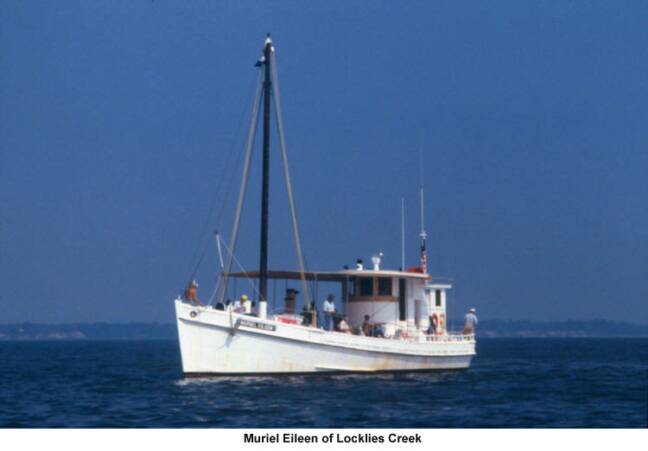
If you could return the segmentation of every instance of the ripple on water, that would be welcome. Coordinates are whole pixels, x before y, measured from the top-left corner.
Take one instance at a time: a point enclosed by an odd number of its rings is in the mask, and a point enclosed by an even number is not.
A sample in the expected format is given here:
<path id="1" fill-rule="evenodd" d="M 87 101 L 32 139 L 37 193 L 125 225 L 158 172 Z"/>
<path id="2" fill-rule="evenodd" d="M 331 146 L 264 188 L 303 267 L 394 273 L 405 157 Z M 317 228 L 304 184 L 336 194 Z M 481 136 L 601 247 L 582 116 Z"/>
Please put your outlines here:
<path id="1" fill-rule="evenodd" d="M 15 343 L 0 343 L 3 383 L 0 387 L 0 427 L 383 427 L 645 427 L 648 395 L 648 340 L 547 339 L 482 339 L 478 345 L 478 354 L 470 371 L 445 373 L 351 374 L 280 377 L 228 377 L 182 378 L 177 343 L 172 341 Z"/>

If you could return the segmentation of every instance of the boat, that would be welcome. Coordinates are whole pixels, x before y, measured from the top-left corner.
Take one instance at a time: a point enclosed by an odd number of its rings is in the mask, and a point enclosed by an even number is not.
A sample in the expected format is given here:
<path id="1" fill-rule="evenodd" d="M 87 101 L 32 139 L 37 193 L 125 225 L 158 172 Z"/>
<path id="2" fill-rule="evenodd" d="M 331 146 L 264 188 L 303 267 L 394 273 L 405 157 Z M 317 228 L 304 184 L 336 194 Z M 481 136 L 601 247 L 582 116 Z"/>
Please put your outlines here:
<path id="1" fill-rule="evenodd" d="M 371 265 L 365 266 L 362 260 L 336 271 L 312 271 L 305 268 L 287 159 L 273 41 L 268 34 L 264 42 L 261 56 L 256 64 L 259 72 L 237 204 L 229 245 L 217 236 L 220 264 L 219 277 L 213 301 L 203 305 L 192 295 L 180 295 L 174 300 L 183 373 L 184 377 L 359 373 L 368 374 L 383 372 L 468 370 L 475 353 L 476 341 L 473 333 L 453 333 L 448 330 L 446 312 L 447 293 L 452 287 L 452 280 L 430 275 L 427 270 L 426 234 L 422 223 L 419 265 L 391 270 L 382 268 L 382 253 L 371 256 Z M 268 268 L 268 232 L 271 100 L 273 100 L 299 270 L 272 270 Z M 241 213 L 247 189 L 251 159 L 262 103 L 263 143 L 260 260 L 258 271 L 232 270 Z M 298 311 L 299 291 L 293 288 L 287 289 L 280 309 L 269 310 L 268 280 L 290 281 L 301 287 L 303 309 Z M 335 314 L 328 313 L 326 325 L 317 303 L 319 283 L 338 286 L 340 295 Z M 243 278 L 255 282 L 255 301 L 245 298 L 234 303 L 226 301 L 230 281 Z M 423 200 L 421 187 L 421 218 Z M 273 306 L 279 301 L 274 295 Z"/>

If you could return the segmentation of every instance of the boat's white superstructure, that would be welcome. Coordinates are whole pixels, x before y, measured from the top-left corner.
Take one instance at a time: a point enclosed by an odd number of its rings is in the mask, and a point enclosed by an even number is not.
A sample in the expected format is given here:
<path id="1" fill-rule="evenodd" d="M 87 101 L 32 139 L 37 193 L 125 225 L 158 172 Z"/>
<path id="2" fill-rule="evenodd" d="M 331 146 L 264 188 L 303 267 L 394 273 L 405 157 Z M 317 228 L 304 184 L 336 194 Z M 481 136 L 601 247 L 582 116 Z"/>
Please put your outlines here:
<path id="1" fill-rule="evenodd" d="M 439 370 L 468 369 L 475 354 L 475 338 L 473 334 L 450 334 L 446 325 L 446 293 L 451 287 L 451 283 L 427 274 L 426 234 L 422 223 L 420 266 L 394 271 L 380 268 L 382 253 L 372 257 L 373 266 L 369 269 L 359 259 L 356 268 L 330 272 L 307 272 L 304 266 L 285 150 L 278 89 L 274 67 L 274 48 L 268 36 L 264 44 L 263 56 L 256 65 L 264 68 L 265 78 L 258 86 L 250 128 L 238 202 L 226 262 L 221 257 L 221 277 L 215 291 L 214 305 L 201 305 L 194 294 L 198 284 L 193 283 L 184 296 L 175 299 L 175 306 L 183 372 L 187 376 L 210 375 L 239 375 Z M 269 271 L 267 267 L 268 219 L 268 168 L 270 101 L 272 91 L 274 97 L 283 162 L 300 271 Z M 231 272 L 241 211 L 247 187 L 247 180 L 262 97 L 264 118 L 261 246 L 259 271 Z M 284 306 L 268 313 L 268 278 L 301 281 L 303 309 L 299 315 L 297 307 L 297 290 L 287 289 Z M 258 304 L 255 309 L 249 300 L 242 307 L 225 301 L 231 278 L 259 279 L 258 289 L 252 284 Z M 344 314 L 329 315 L 324 322 L 317 292 L 319 282 L 339 284 L 337 308 Z"/>

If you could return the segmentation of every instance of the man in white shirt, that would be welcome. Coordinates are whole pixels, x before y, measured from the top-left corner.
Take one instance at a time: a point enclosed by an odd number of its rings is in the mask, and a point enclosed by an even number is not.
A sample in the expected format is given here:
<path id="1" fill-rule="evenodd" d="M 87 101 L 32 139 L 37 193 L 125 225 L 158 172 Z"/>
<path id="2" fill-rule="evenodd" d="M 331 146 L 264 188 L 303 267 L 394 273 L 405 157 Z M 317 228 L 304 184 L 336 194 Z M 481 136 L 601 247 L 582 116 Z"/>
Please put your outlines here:
<path id="1" fill-rule="evenodd" d="M 329 294 L 325 300 L 323 304 L 324 324 L 325 329 L 329 331 L 333 330 L 334 317 L 336 310 L 334 299 L 335 298 L 333 294 Z"/>
<path id="2" fill-rule="evenodd" d="M 474 334 L 478 321 L 476 314 L 476 310 L 472 307 L 465 316 L 464 320 L 464 324 L 463 335 L 469 335 Z"/>

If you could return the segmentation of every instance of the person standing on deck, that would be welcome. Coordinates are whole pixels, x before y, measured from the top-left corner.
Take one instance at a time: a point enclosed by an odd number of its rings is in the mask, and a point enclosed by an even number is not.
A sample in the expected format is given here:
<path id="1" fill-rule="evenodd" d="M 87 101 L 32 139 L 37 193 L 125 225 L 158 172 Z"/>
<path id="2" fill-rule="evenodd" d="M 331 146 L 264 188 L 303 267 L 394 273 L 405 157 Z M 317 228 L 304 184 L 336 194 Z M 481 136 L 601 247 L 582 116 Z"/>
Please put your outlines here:
<path id="1" fill-rule="evenodd" d="M 478 319 L 476 315 L 476 311 L 475 308 L 470 308 L 468 312 L 464 318 L 464 322 L 463 335 L 470 335 L 475 333 L 475 330 L 478 323 Z"/>
<path id="2" fill-rule="evenodd" d="M 191 303 L 197 304 L 199 305 L 203 305 L 201 301 L 197 298 L 197 293 L 198 283 L 194 279 L 187 287 L 184 294 L 185 300 Z"/>
<path id="3" fill-rule="evenodd" d="M 325 300 L 323 304 L 324 322 L 324 326 L 325 330 L 329 331 L 333 330 L 334 317 L 336 310 L 334 299 L 335 298 L 333 294 L 329 294 Z"/>
<path id="4" fill-rule="evenodd" d="M 364 320 L 361 327 L 362 331 L 365 336 L 373 336 L 373 326 L 371 322 L 370 321 L 370 315 L 364 315 Z"/>
<path id="5" fill-rule="evenodd" d="M 429 325 L 427 332 L 430 335 L 436 335 L 438 323 L 438 319 L 436 315 L 437 314 L 434 314 L 430 316 Z"/>

